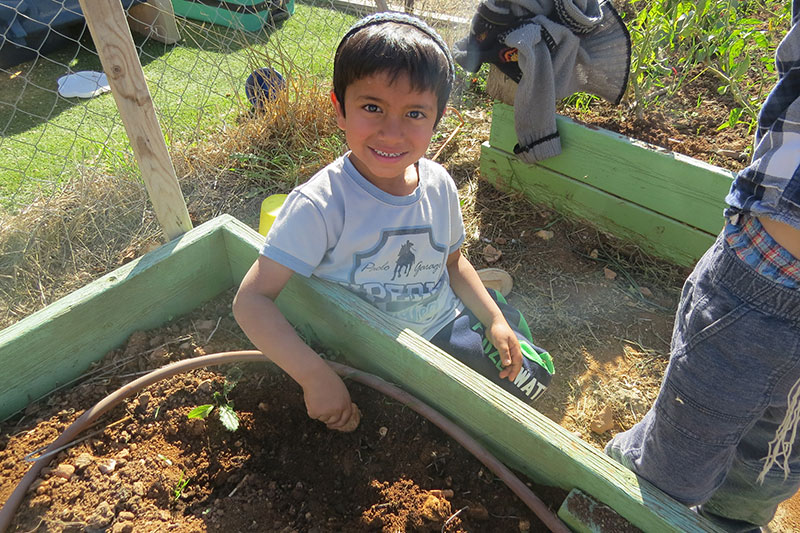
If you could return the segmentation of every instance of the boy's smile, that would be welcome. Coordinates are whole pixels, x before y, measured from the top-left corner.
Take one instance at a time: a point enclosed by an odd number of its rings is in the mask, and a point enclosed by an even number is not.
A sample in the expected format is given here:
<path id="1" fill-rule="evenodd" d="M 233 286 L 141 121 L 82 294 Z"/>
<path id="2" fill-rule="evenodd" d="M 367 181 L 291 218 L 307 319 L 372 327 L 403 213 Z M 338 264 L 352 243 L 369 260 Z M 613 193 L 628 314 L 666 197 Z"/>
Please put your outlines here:
<path id="1" fill-rule="evenodd" d="M 436 121 L 437 99 L 433 90 L 413 91 L 407 75 L 401 74 L 392 82 L 388 73 L 377 73 L 348 84 L 345 94 L 344 113 L 340 102 L 332 95 L 337 115 L 337 124 L 344 132 L 351 152 L 350 159 L 357 170 L 369 181 L 387 193 L 400 196 L 408 195 L 416 188 L 418 180 L 415 164 L 427 151 Z"/>

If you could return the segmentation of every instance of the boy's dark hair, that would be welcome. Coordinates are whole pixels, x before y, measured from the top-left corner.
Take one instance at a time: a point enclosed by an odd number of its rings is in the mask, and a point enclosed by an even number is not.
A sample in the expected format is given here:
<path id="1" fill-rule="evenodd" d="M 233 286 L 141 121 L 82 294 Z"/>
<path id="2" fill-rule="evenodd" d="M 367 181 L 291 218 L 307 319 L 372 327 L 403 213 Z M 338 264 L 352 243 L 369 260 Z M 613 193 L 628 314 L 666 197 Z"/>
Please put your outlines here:
<path id="1" fill-rule="evenodd" d="M 355 81 L 377 73 L 386 73 L 393 82 L 401 74 L 407 74 L 413 90 L 432 90 L 437 96 L 437 110 L 436 125 L 443 114 L 452 86 L 454 75 L 454 67 L 450 53 L 445 43 L 435 31 L 419 19 L 401 13 L 381 13 L 366 17 L 357 23 L 346 33 L 335 52 L 333 80 L 334 93 L 345 114 L 344 101 L 346 88 Z"/>

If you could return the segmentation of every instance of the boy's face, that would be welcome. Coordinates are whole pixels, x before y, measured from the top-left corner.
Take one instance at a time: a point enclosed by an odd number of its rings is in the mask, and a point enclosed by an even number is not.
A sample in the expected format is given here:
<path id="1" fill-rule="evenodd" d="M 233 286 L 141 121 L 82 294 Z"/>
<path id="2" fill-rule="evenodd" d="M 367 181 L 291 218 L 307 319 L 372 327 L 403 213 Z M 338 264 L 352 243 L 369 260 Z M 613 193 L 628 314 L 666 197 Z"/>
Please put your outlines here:
<path id="1" fill-rule="evenodd" d="M 407 76 L 399 75 L 392 84 L 388 75 L 384 73 L 377 73 L 356 81 L 347 86 L 345 94 L 345 117 L 341 104 L 331 95 L 337 115 L 338 126 L 344 131 L 348 145 L 352 152 L 350 158 L 357 170 L 372 183 L 386 192 L 397 195 L 411 194 L 418 183 L 415 164 L 427 151 L 436 120 L 437 98 L 433 91 L 413 91 Z"/>

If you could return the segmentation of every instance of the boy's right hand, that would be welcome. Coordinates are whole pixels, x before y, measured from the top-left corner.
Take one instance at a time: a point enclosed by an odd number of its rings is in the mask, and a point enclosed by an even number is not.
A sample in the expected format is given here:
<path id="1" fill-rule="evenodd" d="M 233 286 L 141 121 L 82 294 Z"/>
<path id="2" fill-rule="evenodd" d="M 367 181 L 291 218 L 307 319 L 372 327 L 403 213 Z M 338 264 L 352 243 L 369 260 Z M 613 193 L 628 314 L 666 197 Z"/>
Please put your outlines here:
<path id="1" fill-rule="evenodd" d="M 245 276 L 234 300 L 233 310 L 236 320 L 255 346 L 280 367 L 302 387 L 308 415 L 312 418 L 324 422 L 328 428 L 340 431 L 354 431 L 360 420 L 360 413 L 353 403 L 343 381 L 319 355 L 305 344 L 274 302 L 294 272 L 290 269 L 264 256 L 259 256 Z"/>
<path id="2" fill-rule="evenodd" d="M 328 368 L 326 372 L 322 372 L 311 381 L 303 385 L 305 403 L 309 417 L 322 422 L 330 429 L 346 432 L 355 430 L 360 422 L 360 412 L 357 406 L 352 402 L 348 391 L 344 383 L 337 374 Z"/>

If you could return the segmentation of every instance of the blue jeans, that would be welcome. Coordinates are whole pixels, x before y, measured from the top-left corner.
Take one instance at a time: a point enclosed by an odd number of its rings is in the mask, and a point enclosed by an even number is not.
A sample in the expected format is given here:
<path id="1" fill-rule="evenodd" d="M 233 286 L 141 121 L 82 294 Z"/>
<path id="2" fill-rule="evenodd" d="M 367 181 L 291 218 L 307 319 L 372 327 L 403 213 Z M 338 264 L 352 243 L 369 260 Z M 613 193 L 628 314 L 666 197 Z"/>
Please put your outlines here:
<path id="1" fill-rule="evenodd" d="M 763 484 L 757 482 L 770 443 L 789 409 L 796 410 L 798 405 L 789 403 L 790 392 L 800 377 L 800 292 L 780 285 L 757 273 L 737 257 L 720 236 L 699 262 L 684 285 L 673 331 L 671 357 L 656 402 L 642 420 L 629 430 L 615 436 L 606 447 L 605 452 L 685 505 L 699 505 L 698 512 L 727 531 L 740 532 L 756 530 L 770 521 L 780 502 L 794 495 L 800 485 L 800 435 L 795 441 L 787 462 L 790 473 L 784 476 L 783 459 L 769 470 Z"/>

